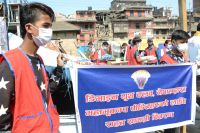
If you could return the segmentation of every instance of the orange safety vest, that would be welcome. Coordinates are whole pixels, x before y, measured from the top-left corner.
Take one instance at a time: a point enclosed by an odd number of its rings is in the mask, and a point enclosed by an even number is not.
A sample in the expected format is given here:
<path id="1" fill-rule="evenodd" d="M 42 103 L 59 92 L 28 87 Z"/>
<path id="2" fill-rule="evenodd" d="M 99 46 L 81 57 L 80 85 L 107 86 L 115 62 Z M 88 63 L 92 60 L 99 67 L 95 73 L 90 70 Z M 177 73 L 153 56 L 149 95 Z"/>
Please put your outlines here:
<path id="1" fill-rule="evenodd" d="M 127 49 L 127 57 L 128 65 L 140 65 L 139 61 L 138 63 L 135 57 L 135 53 L 137 50 L 136 46 L 130 47 L 132 46 L 128 46 Z"/>
<path id="2" fill-rule="evenodd" d="M 25 54 L 25 53 L 18 48 L 15 49 L 10 51 L 2 55 L 0 60 L 1 62 L 3 57 L 7 62 L 14 76 L 15 84 L 15 103 L 14 103 L 12 112 L 13 116 L 13 122 L 12 133 L 23 133 L 21 132 L 27 133 L 31 132 L 32 133 L 58 133 L 59 125 L 59 116 L 55 107 L 52 101 L 51 95 L 49 90 L 48 87 L 48 77 L 43 64 L 42 70 L 43 68 L 43 75 L 48 95 L 48 103 L 45 104 L 45 101 L 37 84 L 32 66 Z"/>
<path id="3" fill-rule="evenodd" d="M 97 60 L 98 58 L 98 52 L 96 50 L 94 53 L 90 55 L 90 59 L 93 61 Z"/>
<path id="4" fill-rule="evenodd" d="M 105 55 L 106 54 L 105 50 L 101 48 L 100 50 L 101 54 L 101 57 Z"/>
<path id="5" fill-rule="evenodd" d="M 150 51 L 147 47 L 145 50 L 146 55 L 147 53 L 147 56 L 152 56 L 157 57 L 156 52 L 156 47 L 153 47 Z M 149 63 L 157 63 L 157 59 L 153 60 L 147 62 Z"/>
<path id="6" fill-rule="evenodd" d="M 168 55 L 166 54 L 165 54 L 161 57 L 160 62 L 160 63 L 165 62 L 168 64 L 177 64 L 177 62 Z"/>

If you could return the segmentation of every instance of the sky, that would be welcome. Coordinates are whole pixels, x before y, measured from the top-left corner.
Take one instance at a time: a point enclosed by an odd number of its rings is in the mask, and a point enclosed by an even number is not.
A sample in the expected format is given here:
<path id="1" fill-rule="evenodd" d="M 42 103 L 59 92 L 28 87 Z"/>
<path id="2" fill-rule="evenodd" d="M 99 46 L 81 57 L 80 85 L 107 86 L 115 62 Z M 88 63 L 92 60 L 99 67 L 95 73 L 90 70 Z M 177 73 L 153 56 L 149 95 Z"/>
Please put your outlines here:
<path id="1" fill-rule="evenodd" d="M 95 10 L 105 10 L 110 8 L 112 0 L 26 0 L 29 2 L 39 2 L 44 3 L 48 5 L 53 8 L 53 9 L 57 14 L 58 12 L 67 15 L 74 13 L 77 10 L 87 10 L 88 8 L 88 6 L 92 6 L 92 9 Z M 178 0 L 147 0 L 147 5 L 150 5 L 160 7 L 171 7 L 172 9 L 172 14 L 174 15 L 178 15 Z M 192 0 L 186 0 L 187 2 L 187 9 L 192 9 Z"/>

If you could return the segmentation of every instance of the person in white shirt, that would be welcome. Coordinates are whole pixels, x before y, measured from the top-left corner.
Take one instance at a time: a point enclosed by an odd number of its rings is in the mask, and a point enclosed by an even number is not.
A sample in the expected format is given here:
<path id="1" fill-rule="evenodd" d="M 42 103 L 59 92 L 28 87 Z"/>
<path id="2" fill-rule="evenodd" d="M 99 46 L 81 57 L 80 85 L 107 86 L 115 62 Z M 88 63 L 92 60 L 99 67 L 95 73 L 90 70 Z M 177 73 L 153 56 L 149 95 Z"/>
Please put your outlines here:
<path id="1" fill-rule="evenodd" d="M 198 66 L 197 75 L 197 90 L 200 91 L 200 22 L 197 26 L 197 30 L 193 37 L 188 40 L 188 46 L 189 60 L 190 62 L 197 63 L 199 67 Z"/>
<path id="2" fill-rule="evenodd" d="M 191 125 L 187 126 L 187 132 L 190 133 L 199 133 L 200 129 L 200 22 L 197 26 L 197 30 L 193 37 L 191 37 L 188 41 L 188 51 L 189 61 L 194 63 L 198 64 L 197 75 L 197 104 L 195 120 L 195 125 Z"/>

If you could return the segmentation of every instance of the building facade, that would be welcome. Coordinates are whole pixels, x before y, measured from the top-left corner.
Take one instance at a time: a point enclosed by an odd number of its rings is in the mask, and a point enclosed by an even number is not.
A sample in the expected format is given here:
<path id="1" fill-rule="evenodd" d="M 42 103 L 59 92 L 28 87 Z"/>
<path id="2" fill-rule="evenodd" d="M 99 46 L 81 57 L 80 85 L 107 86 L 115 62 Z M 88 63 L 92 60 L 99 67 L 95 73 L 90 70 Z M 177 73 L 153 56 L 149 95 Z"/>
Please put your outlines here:
<path id="1" fill-rule="evenodd" d="M 80 27 L 74 25 L 64 21 L 57 21 L 55 22 L 54 22 L 52 26 L 53 32 L 53 39 L 72 39 L 76 40 L 77 39 L 77 35 L 80 34 Z"/>
<path id="2" fill-rule="evenodd" d="M 200 0 L 193 0 L 193 11 L 199 11 L 200 13 Z"/>
<path id="3" fill-rule="evenodd" d="M 119 18 L 113 19 L 112 24 L 113 22 L 113 34 L 114 38 L 125 38 L 125 37 L 130 39 L 134 37 L 135 33 L 140 34 L 142 38 L 145 38 L 153 34 L 152 31 L 151 26 L 150 26 L 153 19 L 153 16 L 152 11 L 153 7 L 146 4 L 146 0 L 113 0 L 111 4 L 111 9 L 116 10 L 120 10 L 123 15 L 121 18 Z"/>
<path id="4" fill-rule="evenodd" d="M 7 15 L 8 21 L 8 32 L 11 32 L 19 36 L 21 35 L 20 32 L 20 22 L 19 17 L 20 5 L 23 4 L 21 0 L 9 0 L 7 3 L 7 7 L 8 11 Z M 4 16 L 3 17 L 5 16 L 5 7 L 4 3 L 0 3 L 0 16 Z"/>
<path id="5" fill-rule="evenodd" d="M 176 27 L 178 28 L 178 21 L 177 17 L 172 17 L 172 10 L 169 8 L 159 8 L 159 9 L 155 7 L 153 11 L 153 21 L 151 26 L 152 26 L 153 31 L 153 35 L 155 39 L 165 39 L 169 38 L 169 37 Z"/>
<path id="6" fill-rule="evenodd" d="M 146 5 L 146 0 L 113 0 L 111 3 L 111 10 L 123 10 L 130 7 L 136 6 L 139 7 L 137 6 L 142 6 Z"/>
<path id="7" fill-rule="evenodd" d="M 91 10 L 78 10 L 78 12 L 77 10 L 74 18 L 67 18 L 67 21 L 70 23 L 80 27 L 80 34 L 78 34 L 77 39 L 78 44 L 85 44 L 91 41 L 95 41 L 97 39 L 96 28 L 96 15 L 95 11 Z"/>

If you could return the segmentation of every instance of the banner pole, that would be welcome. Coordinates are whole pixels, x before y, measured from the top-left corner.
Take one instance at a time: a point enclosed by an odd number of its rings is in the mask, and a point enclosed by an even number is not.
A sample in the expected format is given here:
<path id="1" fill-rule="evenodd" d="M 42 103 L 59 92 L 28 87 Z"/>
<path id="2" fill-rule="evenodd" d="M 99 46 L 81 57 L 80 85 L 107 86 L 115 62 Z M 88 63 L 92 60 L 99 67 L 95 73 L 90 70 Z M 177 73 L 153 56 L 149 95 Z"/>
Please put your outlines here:
<path id="1" fill-rule="evenodd" d="M 7 47 L 9 51 L 9 44 L 8 31 L 8 25 L 9 27 L 8 20 L 8 10 L 7 5 L 8 7 L 7 3 L 7 0 L 4 0 L 4 15 L 6 23 L 7 33 Z"/>

